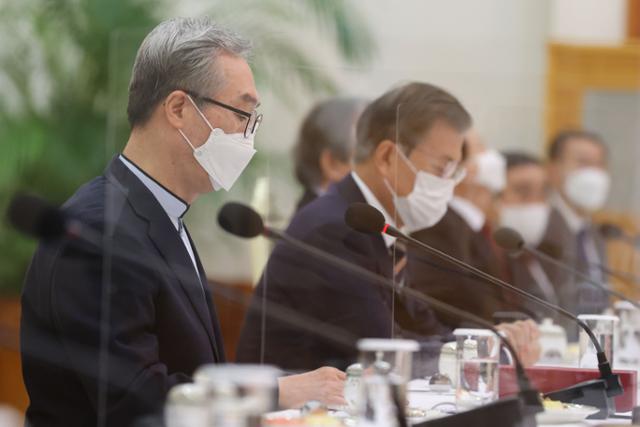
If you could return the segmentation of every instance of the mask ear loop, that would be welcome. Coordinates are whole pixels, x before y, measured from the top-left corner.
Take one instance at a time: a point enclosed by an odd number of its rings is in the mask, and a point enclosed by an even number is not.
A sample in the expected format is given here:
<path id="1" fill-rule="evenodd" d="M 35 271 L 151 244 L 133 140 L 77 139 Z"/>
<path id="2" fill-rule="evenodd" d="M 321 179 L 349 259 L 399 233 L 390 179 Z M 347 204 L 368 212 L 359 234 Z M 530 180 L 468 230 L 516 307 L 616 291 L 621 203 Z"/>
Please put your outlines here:
<path id="1" fill-rule="evenodd" d="M 190 141 L 186 136 L 181 129 L 178 129 L 178 131 L 181 135 L 183 138 L 188 144 L 192 149 L 194 151 L 196 150 L 192 143 Z"/>
<path id="2" fill-rule="evenodd" d="M 200 109 L 198 107 L 190 95 L 187 94 L 187 96 L 190 101 L 198 113 L 207 125 L 211 130 L 213 133 L 214 129 L 208 120 L 204 115 Z"/>
<path id="3" fill-rule="evenodd" d="M 205 122 L 212 132 L 214 131 L 213 127 L 211 125 L 199 108 L 197 106 L 190 95 L 187 94 L 187 97 L 197 112 Z M 195 153 L 196 149 L 189 139 L 180 128 L 178 131 L 189 145 Z"/>
<path id="4" fill-rule="evenodd" d="M 397 150 L 396 156 L 398 156 L 398 155 L 402 158 L 409 169 L 416 175 L 418 174 L 418 170 L 408 158 L 397 145 L 396 148 L 396 152 Z"/>

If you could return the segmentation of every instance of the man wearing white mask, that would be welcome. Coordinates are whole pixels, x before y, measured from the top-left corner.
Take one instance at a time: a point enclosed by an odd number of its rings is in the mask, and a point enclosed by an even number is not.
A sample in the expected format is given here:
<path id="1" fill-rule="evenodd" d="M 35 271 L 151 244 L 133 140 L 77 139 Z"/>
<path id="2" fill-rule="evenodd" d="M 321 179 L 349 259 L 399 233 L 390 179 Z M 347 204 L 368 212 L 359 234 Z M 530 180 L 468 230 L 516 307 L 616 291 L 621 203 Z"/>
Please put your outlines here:
<path id="1" fill-rule="evenodd" d="M 408 83 L 387 92 L 366 107 L 357 124 L 357 139 L 353 172 L 331 187 L 327 193 L 296 214 L 287 230 L 290 235 L 355 264 L 401 283 L 403 279 L 402 257 L 393 237 L 358 233 L 344 223 L 345 210 L 354 202 L 366 202 L 380 210 L 388 223 L 412 232 L 434 225 L 444 216 L 456 185 L 465 175 L 461 162 L 463 141 L 472 119 L 459 101 L 442 89 L 425 83 Z M 302 329 L 282 322 L 262 318 L 262 299 L 301 310 L 321 322 L 347 331 L 355 337 L 410 337 L 419 339 L 437 355 L 441 342 L 437 335 L 442 329 L 429 309 L 368 281 L 336 268 L 286 245 L 279 245 L 273 251 L 256 291 L 239 344 L 238 357 L 241 361 L 274 363 L 292 369 L 309 369 L 326 364 L 334 364 L 341 367 L 357 361 L 357 353 L 354 348 L 318 338 Z M 504 328 L 522 353 L 531 350 L 525 342 L 532 333 L 528 325 L 512 325 Z"/>
<path id="2" fill-rule="evenodd" d="M 173 385 L 190 381 L 194 370 L 206 363 L 225 363 L 225 353 L 210 285 L 182 217 L 199 196 L 219 189 L 230 190 L 255 153 L 253 140 L 262 116 L 256 111 L 259 99 L 247 58 L 251 46 L 246 40 L 206 19 L 172 19 L 159 24 L 143 41 L 136 56 L 129 89 L 128 111 L 131 133 L 123 153 L 114 157 L 103 174 L 80 188 L 62 207 L 72 216 L 97 230 L 106 246 L 102 248 L 69 238 L 41 243 L 34 256 L 26 278 L 22 302 L 21 345 L 24 378 L 30 399 L 26 424 L 33 426 L 132 426 L 143 418 L 161 414 L 166 394 Z M 329 403 L 341 400 L 344 374 L 332 368 L 279 379 L 280 404 L 292 407 L 312 398 Z"/>
<path id="3" fill-rule="evenodd" d="M 564 261 L 596 280 L 606 285 L 605 277 L 597 266 L 607 264 L 603 240 L 591 221 L 592 214 L 605 206 L 610 186 L 610 177 L 607 171 L 607 148 L 601 137 L 595 133 L 579 130 L 568 130 L 559 133 L 550 143 L 548 153 L 549 161 L 548 170 L 549 178 L 553 191 L 551 202 L 553 207 L 545 236 L 543 240 L 561 248 Z M 564 274 L 556 277 L 557 294 L 563 307 L 577 314 L 602 312 L 608 305 L 609 301 L 607 294 L 569 274 Z"/>
<path id="4" fill-rule="evenodd" d="M 466 176 L 456 187 L 446 215 L 435 226 L 414 232 L 413 237 L 476 267 L 494 276 L 503 276 L 504 269 L 493 242 L 491 222 L 494 216 L 494 204 L 496 196 L 505 186 L 506 174 L 505 159 L 497 150 L 486 147 L 475 130 L 467 132 L 465 140 L 465 160 Z M 495 312 L 512 309 L 504 306 L 504 300 L 501 291 L 480 281 L 452 273 L 450 265 L 430 255 L 419 252 L 411 253 L 409 266 L 411 286 L 427 294 L 481 316 L 491 322 Z M 466 326 L 459 320 L 446 315 L 437 314 L 441 321 L 451 328 Z"/>
<path id="5" fill-rule="evenodd" d="M 545 165 L 539 160 L 528 154 L 520 152 L 504 152 L 507 163 L 507 179 L 505 188 L 500 194 L 498 206 L 498 226 L 514 229 L 521 234 L 526 244 L 557 256 L 548 243 L 542 241 L 548 225 L 551 208 L 549 201 L 549 187 Z M 517 256 L 508 256 L 507 260 L 510 283 L 553 304 L 560 303 L 552 280 L 555 276 L 557 268 L 524 253 Z M 508 299 L 521 305 L 529 313 L 538 318 L 547 317 L 551 314 L 538 305 L 512 294 Z"/>

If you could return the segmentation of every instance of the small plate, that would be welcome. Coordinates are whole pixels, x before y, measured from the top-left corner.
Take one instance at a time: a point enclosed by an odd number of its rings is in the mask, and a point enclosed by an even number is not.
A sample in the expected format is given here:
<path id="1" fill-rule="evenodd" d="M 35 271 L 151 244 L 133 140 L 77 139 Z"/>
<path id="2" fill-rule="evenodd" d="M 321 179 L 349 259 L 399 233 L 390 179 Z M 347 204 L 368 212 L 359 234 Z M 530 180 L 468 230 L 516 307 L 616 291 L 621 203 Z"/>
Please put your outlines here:
<path id="1" fill-rule="evenodd" d="M 544 412 L 536 414 L 536 419 L 538 424 L 556 424 L 573 423 L 582 421 L 591 415 L 597 413 L 600 409 L 590 406 L 571 404 L 563 404 L 563 408 L 546 409 Z"/>

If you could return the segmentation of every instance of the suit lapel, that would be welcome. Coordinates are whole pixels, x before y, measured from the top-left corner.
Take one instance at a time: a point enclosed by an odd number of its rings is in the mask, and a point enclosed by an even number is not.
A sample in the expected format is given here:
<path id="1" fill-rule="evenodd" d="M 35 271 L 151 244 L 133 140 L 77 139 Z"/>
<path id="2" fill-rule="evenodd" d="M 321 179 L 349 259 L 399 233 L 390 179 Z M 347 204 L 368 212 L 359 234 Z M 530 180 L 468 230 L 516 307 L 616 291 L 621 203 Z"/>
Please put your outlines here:
<path id="1" fill-rule="evenodd" d="M 212 302 L 213 300 L 205 271 L 203 267 L 195 245 L 186 226 L 185 230 L 194 253 L 202 288 L 205 294 L 205 299 L 210 317 L 208 324 L 212 325 L 212 329 L 213 337 L 215 342 L 214 349 L 216 361 L 222 364 L 225 360 L 223 342 L 216 310 Z"/>
<path id="2" fill-rule="evenodd" d="M 148 224 L 147 233 L 169 267 L 180 283 L 184 293 L 197 315 L 206 331 L 214 353 L 216 354 L 216 344 L 208 305 L 206 301 L 207 294 L 203 294 L 203 288 L 186 248 L 175 227 L 159 203 L 153 195 L 127 167 L 116 157 L 112 161 L 107 169 L 106 176 L 108 180 L 115 180 L 118 185 L 126 190 L 128 200 L 136 213 L 147 220 Z"/>
<path id="3" fill-rule="evenodd" d="M 393 272 L 393 260 L 381 234 L 370 236 L 372 248 L 376 263 L 377 273 L 391 279 Z M 348 205 L 352 203 L 361 202 L 366 203 L 366 200 L 350 173 L 341 181 L 335 185 L 332 190 L 338 192 Z M 382 291 L 386 298 L 388 294 L 386 291 Z"/>

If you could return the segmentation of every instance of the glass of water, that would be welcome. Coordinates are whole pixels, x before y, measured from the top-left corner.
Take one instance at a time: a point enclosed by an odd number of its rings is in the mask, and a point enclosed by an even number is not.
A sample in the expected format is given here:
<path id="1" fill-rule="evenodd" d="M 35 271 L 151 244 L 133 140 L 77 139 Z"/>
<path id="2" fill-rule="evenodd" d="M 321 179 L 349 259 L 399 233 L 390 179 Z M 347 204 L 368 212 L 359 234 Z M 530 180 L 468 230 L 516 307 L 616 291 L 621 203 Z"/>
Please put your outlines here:
<path id="1" fill-rule="evenodd" d="M 612 368 L 614 367 L 614 345 L 617 326 L 619 318 L 615 316 L 605 315 L 582 314 L 577 317 L 586 323 L 588 327 L 592 330 L 604 351 L 606 356 L 610 363 Z M 585 331 L 581 329 L 579 338 L 580 348 L 579 366 L 582 368 L 597 368 L 598 364 L 596 348 Z"/>
<path id="2" fill-rule="evenodd" d="M 498 380 L 499 380 L 498 370 L 500 350 L 500 342 L 492 331 L 484 329 L 456 329 L 454 333 L 456 340 L 456 362 L 457 366 L 456 395 L 456 404 L 459 411 L 476 407 L 486 404 L 499 398 Z"/>

